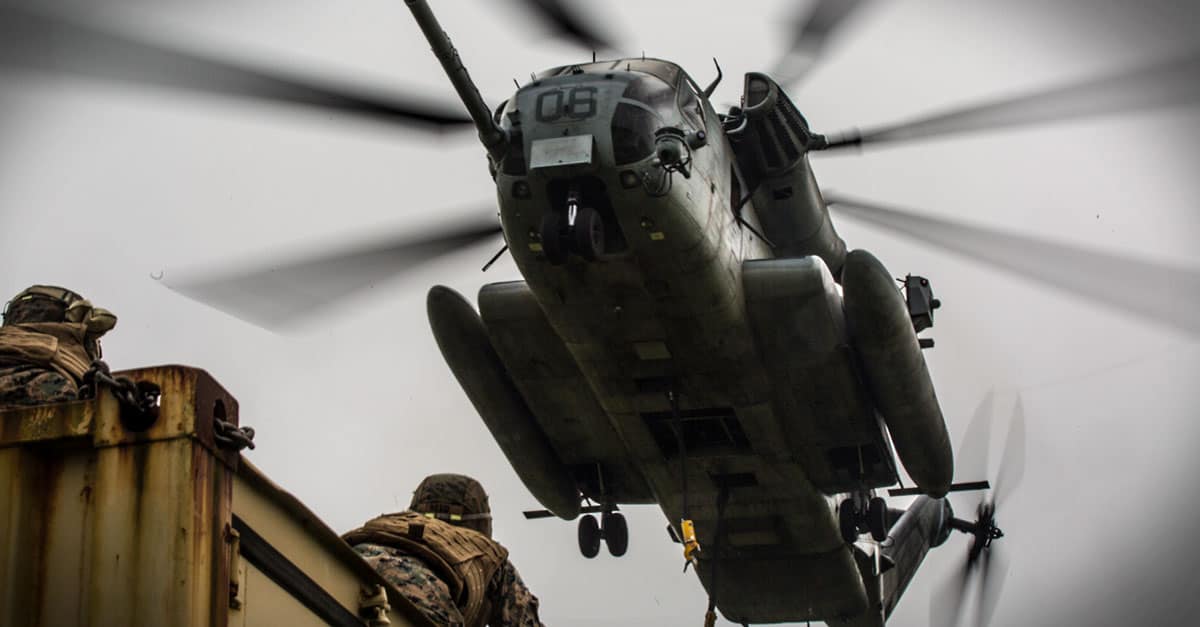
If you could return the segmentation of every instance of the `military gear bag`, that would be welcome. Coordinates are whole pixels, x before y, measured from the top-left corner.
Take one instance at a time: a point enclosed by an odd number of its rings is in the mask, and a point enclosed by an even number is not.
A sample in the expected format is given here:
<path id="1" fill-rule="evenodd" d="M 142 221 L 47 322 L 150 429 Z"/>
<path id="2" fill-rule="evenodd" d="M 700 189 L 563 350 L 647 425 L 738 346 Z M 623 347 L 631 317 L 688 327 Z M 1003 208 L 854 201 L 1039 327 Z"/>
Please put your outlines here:
<path id="1" fill-rule="evenodd" d="M 66 323 L 25 323 L 0 327 L 0 367 L 30 365 L 54 370 L 76 382 L 80 382 L 93 360 L 85 346 L 85 328 L 78 324 Z"/>
<path id="2" fill-rule="evenodd" d="M 421 559 L 446 583 L 463 615 L 467 627 L 482 627 L 493 611 L 488 596 L 488 586 L 507 559 L 507 549 L 481 533 L 445 522 L 435 517 L 409 511 L 384 515 L 367 522 L 364 526 L 344 534 L 343 539 L 352 546 L 367 543 L 389 546 Z"/>

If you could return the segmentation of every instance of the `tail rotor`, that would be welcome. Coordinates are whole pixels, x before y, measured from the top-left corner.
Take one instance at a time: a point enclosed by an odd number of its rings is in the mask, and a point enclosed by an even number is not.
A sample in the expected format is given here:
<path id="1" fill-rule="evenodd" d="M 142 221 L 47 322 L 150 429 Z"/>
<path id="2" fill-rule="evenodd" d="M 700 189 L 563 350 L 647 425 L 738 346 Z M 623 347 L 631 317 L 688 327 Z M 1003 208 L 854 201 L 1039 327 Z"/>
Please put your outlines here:
<path id="1" fill-rule="evenodd" d="M 947 525 L 972 537 L 965 562 L 941 587 L 933 598 L 931 610 L 931 624 L 941 627 L 954 627 L 960 624 L 964 607 L 969 596 L 977 596 L 975 618 L 967 624 L 982 627 L 988 625 L 995 610 L 1009 567 L 1007 556 L 994 542 L 1004 537 L 1004 533 L 997 524 L 997 513 L 1000 506 L 1023 479 L 1025 460 L 1025 429 L 1023 405 L 1018 397 L 1011 421 L 1005 447 L 992 489 L 984 494 L 977 507 L 975 521 L 952 518 Z M 962 451 L 979 450 L 986 466 L 987 441 L 991 432 L 991 411 L 992 395 L 988 395 L 973 419 L 962 447 Z"/>

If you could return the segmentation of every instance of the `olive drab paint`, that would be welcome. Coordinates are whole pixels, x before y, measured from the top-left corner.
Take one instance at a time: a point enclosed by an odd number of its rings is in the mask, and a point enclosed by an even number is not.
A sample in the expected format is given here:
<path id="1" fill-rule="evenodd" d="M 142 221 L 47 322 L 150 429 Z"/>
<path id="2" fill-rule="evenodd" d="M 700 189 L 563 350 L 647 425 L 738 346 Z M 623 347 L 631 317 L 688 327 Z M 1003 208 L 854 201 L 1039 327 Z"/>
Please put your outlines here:
<path id="1" fill-rule="evenodd" d="M 904 299 L 882 265 L 861 250 L 847 255 L 808 162 L 807 152 L 826 146 L 771 77 L 747 73 L 742 107 L 719 116 L 695 81 L 677 64 L 654 58 L 612 59 L 556 67 L 536 74 L 490 114 L 425 0 L 405 0 L 474 120 L 489 157 L 506 243 L 524 280 L 483 286 L 477 307 L 444 286 L 431 288 L 427 303 L 431 327 L 447 363 L 518 475 L 541 505 L 565 520 L 576 518 L 585 497 L 608 514 L 618 504 L 657 502 L 671 522 L 695 528 L 694 568 L 724 617 L 735 622 L 760 623 L 839 619 L 858 625 L 881 625 L 936 535 L 913 536 L 920 525 L 901 526 L 905 556 L 854 541 L 872 511 L 875 537 L 887 537 L 888 514 L 874 490 L 896 485 L 902 463 L 932 504 L 940 504 L 952 480 L 953 465 L 944 424 Z M 586 517 L 580 528 L 580 550 L 595 556 L 596 524 Z M 929 519 L 923 504 L 912 516 Z"/>

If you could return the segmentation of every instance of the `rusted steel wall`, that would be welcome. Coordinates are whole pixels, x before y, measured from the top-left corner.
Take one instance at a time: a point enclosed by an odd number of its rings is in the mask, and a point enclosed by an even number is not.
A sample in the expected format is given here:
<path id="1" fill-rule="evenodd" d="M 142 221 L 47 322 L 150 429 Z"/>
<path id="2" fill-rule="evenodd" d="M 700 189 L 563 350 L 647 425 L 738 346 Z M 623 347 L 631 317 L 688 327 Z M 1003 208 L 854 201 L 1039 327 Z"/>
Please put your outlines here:
<path id="1" fill-rule="evenodd" d="M 0 625 L 11 627 L 109 626 L 118 625 L 221 627 L 233 625 L 323 624 L 315 614 L 313 598 L 319 598 L 348 620 L 341 624 L 368 624 L 358 620 L 360 589 L 372 589 L 383 581 L 308 510 L 240 459 L 238 453 L 215 445 L 213 415 L 237 425 L 237 401 L 201 370 L 172 366 L 122 373 L 137 380 L 154 382 L 163 390 L 157 422 L 141 432 L 129 431 L 121 421 L 121 405 L 105 391 L 95 400 L 0 412 Z M 384 618 L 394 625 L 427 624 L 413 606 L 390 588 L 384 588 L 391 607 Z M 258 553 L 275 551 L 263 570 L 237 553 L 237 526 L 257 539 Z M 279 567 L 294 569 L 314 586 L 289 589 L 280 583 Z M 308 618 L 296 623 L 297 611 Z"/>

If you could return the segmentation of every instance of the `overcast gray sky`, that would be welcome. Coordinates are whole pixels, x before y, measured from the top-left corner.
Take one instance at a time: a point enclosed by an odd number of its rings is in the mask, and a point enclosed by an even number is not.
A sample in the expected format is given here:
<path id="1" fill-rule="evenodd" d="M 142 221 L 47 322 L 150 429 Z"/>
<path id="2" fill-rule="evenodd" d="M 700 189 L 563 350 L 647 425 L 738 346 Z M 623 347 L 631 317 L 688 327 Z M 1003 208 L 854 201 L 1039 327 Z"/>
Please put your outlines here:
<path id="1" fill-rule="evenodd" d="M 519 278 L 507 258 L 483 276 L 478 269 L 499 245 L 484 244 L 385 284 L 295 334 L 271 334 L 167 291 L 149 275 L 242 260 L 408 230 L 495 208 L 483 153 L 470 134 L 440 138 L 300 111 L 36 75 L 0 75 L 0 294 L 10 295 L 34 282 L 72 286 L 121 317 L 104 346 L 114 368 L 179 362 L 207 369 L 240 400 L 242 422 L 256 427 L 258 448 L 246 456 L 340 531 L 407 504 L 413 486 L 426 473 L 453 471 L 477 475 L 491 491 L 497 533 L 542 604 L 544 621 L 557 625 L 699 625 L 705 609 L 705 595 L 664 533 L 665 518 L 655 506 L 627 507 L 632 539 L 627 557 L 586 560 L 577 554 L 574 523 L 523 520 L 518 512 L 535 506 L 449 373 L 428 331 L 423 302 L 430 284 L 445 283 L 472 297 L 484 282 Z M 996 390 L 995 460 L 1018 393 L 1027 412 L 1028 460 L 1024 483 L 1000 513 L 1009 570 L 995 625 L 1182 623 L 1198 606 L 1194 443 L 1200 438 L 1200 350 L 1198 339 L 845 218 L 837 226 L 851 247 L 870 249 L 895 273 L 928 275 L 943 303 L 927 356 L 954 440 L 989 389 Z M 813 157 L 823 188 L 1142 259 L 1200 269 L 1200 114 L 1193 108 L 1114 116 L 874 150 L 862 156 Z M 826 62 L 792 96 L 817 131 L 884 123 L 951 105 L 1091 77 L 1197 46 L 1197 3 L 1051 2 L 913 2 L 870 3 L 830 46 Z M 450 101 L 452 93 L 401 0 L 205 2 L 177 0 L 108 15 L 148 35 L 372 84 L 415 88 Z M 618 1 L 587 8 L 625 42 L 624 52 L 677 60 L 705 85 L 716 55 L 727 75 L 715 101 L 735 102 L 744 72 L 768 70 L 782 45 L 792 2 Z M 548 36 L 509 3 L 437 0 L 434 7 L 490 104 L 508 96 L 515 76 L 591 56 Z M 965 557 L 967 539 L 956 537 L 931 554 L 894 616 L 894 625 L 926 625 L 930 593 Z"/>

